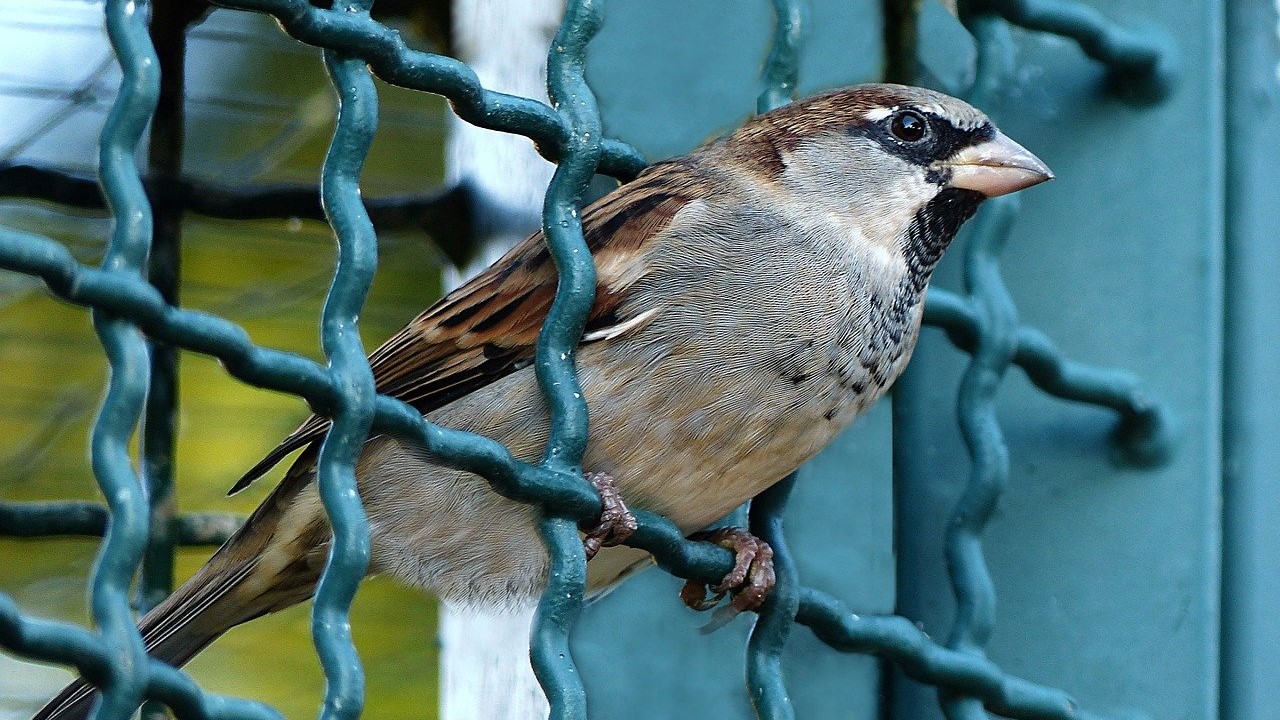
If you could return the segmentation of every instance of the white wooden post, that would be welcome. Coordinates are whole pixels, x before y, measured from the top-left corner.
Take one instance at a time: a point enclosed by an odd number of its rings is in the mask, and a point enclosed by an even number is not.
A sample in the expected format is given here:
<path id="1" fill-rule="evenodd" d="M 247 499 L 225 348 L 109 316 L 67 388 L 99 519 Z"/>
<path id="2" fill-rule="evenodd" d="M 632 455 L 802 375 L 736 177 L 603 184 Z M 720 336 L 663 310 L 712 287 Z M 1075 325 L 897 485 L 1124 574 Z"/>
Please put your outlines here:
<path id="1" fill-rule="evenodd" d="M 534 607 L 499 610 L 446 605 L 441 612 L 441 716 L 443 720 L 542 720 L 548 716 L 548 705 L 533 675 L 528 658 L 528 638 Z M 500 230 L 485 239 L 482 253 L 468 268 L 446 270 L 445 285 L 454 286 L 492 262 L 535 227 L 554 166 L 539 157 L 528 138 L 483 130 L 454 119 L 449 140 L 447 166 L 450 181 L 468 181 L 478 190 L 484 204 L 502 209 L 507 217 Z M 564 0 L 455 0 L 453 35 L 458 57 L 473 68 L 486 88 L 545 101 L 546 55 L 562 14 Z M 508 221 L 527 217 L 528 227 L 517 227 Z"/>
<path id="2" fill-rule="evenodd" d="M 452 117 L 446 166 L 449 181 L 469 181 L 483 197 L 483 202 L 501 211 L 505 217 L 496 223 L 502 229 L 486 238 L 484 252 L 470 267 L 446 272 L 446 283 L 456 284 L 491 264 L 513 244 L 537 228 L 545 192 L 555 167 L 535 152 L 532 142 L 525 137 L 481 129 Z M 454 44 L 458 57 L 472 67 L 485 87 L 492 90 L 546 101 L 546 56 L 563 12 L 563 0 L 454 0 Z M 513 227 L 510 219 L 527 219 L 527 227 Z M 482 226 L 493 218 L 478 218 Z"/>

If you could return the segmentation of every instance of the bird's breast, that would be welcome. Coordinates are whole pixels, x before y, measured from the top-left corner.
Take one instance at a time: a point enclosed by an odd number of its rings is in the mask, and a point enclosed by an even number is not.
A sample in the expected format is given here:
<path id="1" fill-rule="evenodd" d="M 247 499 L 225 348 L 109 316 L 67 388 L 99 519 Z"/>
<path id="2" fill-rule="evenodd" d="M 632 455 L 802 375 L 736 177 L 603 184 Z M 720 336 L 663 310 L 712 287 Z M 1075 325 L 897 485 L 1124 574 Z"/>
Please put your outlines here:
<path id="1" fill-rule="evenodd" d="M 713 286 L 696 303 L 673 305 L 632 338 L 584 349 L 580 359 L 592 421 L 586 469 L 613 472 L 624 495 L 643 507 L 665 514 L 689 532 L 712 522 L 806 462 L 878 399 L 901 372 L 915 342 L 920 312 L 909 303 L 873 294 L 868 284 L 855 284 L 847 274 L 774 288 L 765 279 L 751 283 L 750 293 L 765 293 L 753 302 L 733 295 L 735 287 Z"/>

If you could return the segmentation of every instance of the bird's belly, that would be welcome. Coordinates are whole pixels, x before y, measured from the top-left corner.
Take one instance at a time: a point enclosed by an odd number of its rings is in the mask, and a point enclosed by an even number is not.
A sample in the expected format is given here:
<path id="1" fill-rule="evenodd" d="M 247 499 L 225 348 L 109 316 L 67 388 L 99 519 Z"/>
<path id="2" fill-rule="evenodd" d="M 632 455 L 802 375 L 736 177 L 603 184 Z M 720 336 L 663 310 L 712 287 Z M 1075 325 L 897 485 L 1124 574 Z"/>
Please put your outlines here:
<path id="1" fill-rule="evenodd" d="M 846 426 L 880 397 L 883 388 L 872 381 L 870 372 L 859 368 L 853 374 L 828 372 L 825 357 L 795 364 L 809 366 L 799 375 L 766 371 L 758 361 L 723 358 L 680 370 L 703 378 L 699 384 L 653 372 L 636 382 L 633 374 L 619 373 L 618 378 L 596 377 L 588 387 L 588 398 L 599 398 L 592 405 L 593 430 L 583 468 L 613 473 L 625 499 L 633 505 L 665 515 L 687 533 L 707 526 L 801 466 L 824 447 Z"/>
<path id="2" fill-rule="evenodd" d="M 733 396 L 713 390 L 724 383 L 708 383 L 700 389 L 655 372 L 642 377 L 625 371 L 608 376 L 586 369 L 582 377 L 591 412 L 591 433 L 583 469 L 611 474 L 629 505 L 665 514 L 687 533 L 706 526 L 803 464 L 880 394 L 857 392 L 819 378 L 804 385 L 767 379 L 738 377 Z M 432 464 L 422 449 L 385 437 L 370 441 L 360 464 L 361 485 L 374 539 L 373 570 L 434 591 L 449 601 L 495 605 L 523 601 L 542 592 L 548 561 L 536 529 L 536 510 L 498 495 L 479 477 Z M 428 416 L 442 425 L 480 432 L 503 442 L 520 460 L 535 461 L 542 453 L 547 427 L 545 407 L 530 371 L 521 371 Z M 603 552 L 592 564 L 592 584 L 599 590 L 642 554 L 621 549 Z"/>
<path id="3" fill-rule="evenodd" d="M 361 460 L 360 484 L 373 542 L 370 572 L 389 574 L 406 583 L 435 592 L 449 602 L 499 607 L 525 601 L 540 594 L 547 566 L 546 553 L 537 537 L 534 508 L 496 495 L 482 478 L 430 463 L 421 448 L 381 436 L 370 441 Z"/>
<path id="4" fill-rule="evenodd" d="M 764 417 L 766 408 L 758 408 L 696 412 L 692 422 L 670 417 L 624 424 L 632 430 L 617 438 L 603 438 L 588 451 L 585 467 L 592 470 L 601 465 L 615 475 L 623 497 L 631 504 L 666 516 L 687 533 L 703 528 L 799 467 L 830 441 L 844 424 L 845 417 L 824 418 L 824 408 L 795 407 L 789 415 Z"/>

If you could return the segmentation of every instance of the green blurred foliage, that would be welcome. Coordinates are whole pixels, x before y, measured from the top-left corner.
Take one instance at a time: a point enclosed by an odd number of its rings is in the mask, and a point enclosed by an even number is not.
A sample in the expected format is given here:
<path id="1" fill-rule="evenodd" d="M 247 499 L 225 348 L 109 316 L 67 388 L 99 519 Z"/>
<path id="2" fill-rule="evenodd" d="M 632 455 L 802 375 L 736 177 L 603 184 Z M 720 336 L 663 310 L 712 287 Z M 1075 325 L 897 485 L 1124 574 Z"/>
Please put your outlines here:
<path id="1" fill-rule="evenodd" d="M 222 183 L 316 182 L 333 123 L 334 103 L 318 50 L 289 41 L 267 17 L 219 10 L 192 31 L 189 44 L 186 166 L 188 174 Z M 98 499 L 85 446 L 107 368 L 86 311 L 53 300 L 24 277 L 1 275 L 0 291 L 0 498 L 7 500 Z M 182 305 L 219 314 L 244 326 L 257 343 L 320 359 L 318 318 L 337 250 L 328 227 L 321 223 L 294 220 L 234 222 L 189 216 L 183 225 Z M 183 353 L 176 480 L 179 511 L 250 512 L 275 485 L 282 468 L 233 498 L 224 496 L 229 485 L 307 415 L 305 403 L 294 397 L 248 387 L 229 377 L 215 360 Z M 33 54 L 50 62 L 27 66 L 22 85 L 62 99 L 30 133 L 0 134 L 0 157 L 90 172 L 95 164 L 92 148 L 119 75 L 109 62 L 97 6 L 56 2 L 0 33 L 8 43 L 0 55 Z M 368 673 L 367 718 L 431 718 L 437 711 L 436 607 L 433 598 L 381 579 L 363 585 L 352 612 L 353 631 Z M 234 630 L 190 664 L 191 672 L 208 690 L 264 699 L 293 719 L 316 715 L 324 682 L 312 648 L 305 605 Z M 441 183 L 445 104 L 438 98 L 379 85 L 384 115 L 363 183 L 366 195 L 424 192 Z M 85 584 L 97 543 L 89 539 L 0 540 L 0 591 L 11 594 L 29 614 L 88 623 Z M 406 232 L 380 236 L 381 266 L 361 324 L 370 351 L 440 294 L 438 254 L 424 233 Z M 0 203 L 0 224 L 35 231 L 63 242 L 84 262 L 96 263 L 111 230 L 107 216 L 72 212 L 45 203 Z M 0 655 L 0 719 L 25 717 L 68 678 L 66 671 L 27 664 Z M 176 566 L 179 582 L 200 567 L 211 548 L 182 549 Z"/>

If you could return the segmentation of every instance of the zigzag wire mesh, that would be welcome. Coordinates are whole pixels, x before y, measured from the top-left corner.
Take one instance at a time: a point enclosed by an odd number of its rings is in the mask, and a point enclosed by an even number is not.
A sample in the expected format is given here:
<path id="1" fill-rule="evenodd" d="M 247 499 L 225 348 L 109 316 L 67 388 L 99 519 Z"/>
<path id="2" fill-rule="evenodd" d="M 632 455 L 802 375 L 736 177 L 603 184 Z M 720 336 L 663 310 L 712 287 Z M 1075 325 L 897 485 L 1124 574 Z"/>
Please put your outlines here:
<path id="1" fill-rule="evenodd" d="M 587 419 L 573 367 L 573 352 L 593 297 L 594 271 L 576 215 L 589 180 L 597 170 L 625 180 L 643 168 L 641 156 L 623 143 L 602 137 L 599 113 L 584 79 L 585 48 L 601 21 L 598 1 L 570 0 L 549 56 L 548 85 L 555 108 L 483 89 L 468 66 L 448 57 L 409 50 L 394 31 L 370 18 L 369 0 L 340 0 L 324 10 L 301 0 L 228 0 L 224 6 L 272 14 L 292 37 L 320 47 L 340 100 L 337 128 L 322 170 L 323 204 L 339 245 L 339 258 L 320 325 L 327 366 L 251 343 L 245 331 L 218 316 L 174 308 L 141 276 L 152 236 L 152 216 L 133 156 L 159 92 L 158 62 L 147 31 L 148 7 L 133 0 L 108 0 L 106 26 L 124 75 L 101 139 L 101 184 L 116 223 L 105 259 L 96 269 L 78 263 L 63 246 L 46 237 L 0 228 L 0 267 L 41 279 L 57 297 L 90 309 L 112 371 L 91 440 L 94 473 L 107 500 L 106 508 L 84 503 L 0 504 L 0 534 L 48 536 L 70 527 L 105 534 L 92 581 L 92 613 L 100 632 L 24 615 L 10 598 L 0 593 L 0 647 L 19 656 L 72 666 L 104 690 L 99 719 L 125 719 L 145 697 L 165 703 L 181 718 L 276 718 L 279 713 L 259 703 L 207 694 L 183 672 L 146 658 L 129 609 L 129 585 L 148 546 L 148 504 L 128 447 L 138 425 L 151 369 L 146 338 L 218 357 L 231 375 L 247 383 L 299 395 L 335 422 L 321 449 L 318 480 L 336 538 L 316 597 L 312 631 L 328 682 L 322 718 L 358 718 L 363 704 L 363 674 L 350 637 L 347 610 L 368 562 L 369 532 L 354 486 L 353 463 L 370 431 L 397 434 L 423 444 L 444 463 L 482 475 L 498 492 L 542 508 L 541 530 L 554 561 L 531 641 L 534 666 L 556 720 L 585 719 L 586 698 L 569 653 L 568 637 L 581 606 L 586 566 L 576 525 L 599 512 L 599 498 L 579 475 Z M 392 84 L 446 96 L 467 122 L 528 136 L 559 166 L 548 190 L 543 223 L 562 281 L 538 344 L 537 373 L 552 410 L 552 430 L 542 463 L 522 464 L 491 439 L 426 423 L 411 407 L 375 392 L 356 323 L 376 267 L 376 237 L 358 192 L 361 168 L 377 125 L 377 100 L 370 71 Z M 960 390 L 957 415 L 975 464 L 946 543 L 959 610 L 950 640 L 939 645 L 903 616 L 858 617 L 834 597 L 801 585 L 781 531 L 781 513 L 794 479 L 788 478 L 752 502 L 751 530 L 774 545 L 778 583 L 748 640 L 748 685 L 759 718 L 793 718 L 781 670 L 781 649 L 794 623 L 806 625 L 834 650 L 884 656 L 913 678 L 937 686 L 948 718 L 1088 718 L 1064 692 L 1007 675 L 981 652 L 994 621 L 994 596 L 981 551 L 980 533 L 1007 474 L 1007 452 L 992 406 L 1000 381 L 1011 365 L 1019 365 L 1038 387 L 1053 395 L 1112 408 L 1120 415 L 1116 441 L 1137 462 L 1159 462 L 1172 448 L 1169 413 L 1126 374 L 1064 361 L 1041 332 L 1021 326 L 1000 278 L 997 257 L 1018 203 L 1010 199 L 987 204 L 965 250 L 965 295 L 931 290 L 925 318 L 973 358 Z M 1109 68 L 1119 91 L 1159 99 L 1173 78 L 1165 41 L 1124 31 L 1079 5 L 1031 0 L 986 0 L 960 4 L 962 17 L 980 42 L 974 97 L 980 103 L 998 88 L 1010 63 L 1007 21 L 1069 36 Z M 682 578 L 716 582 L 731 568 L 732 555 L 720 547 L 686 541 L 672 523 L 651 513 L 639 513 L 640 528 L 628 544 L 653 552 L 664 569 Z M 783 104 L 795 87 L 803 14 L 800 0 L 774 0 L 777 22 L 759 109 Z M 179 518 L 178 541 L 210 541 L 206 518 Z"/>

